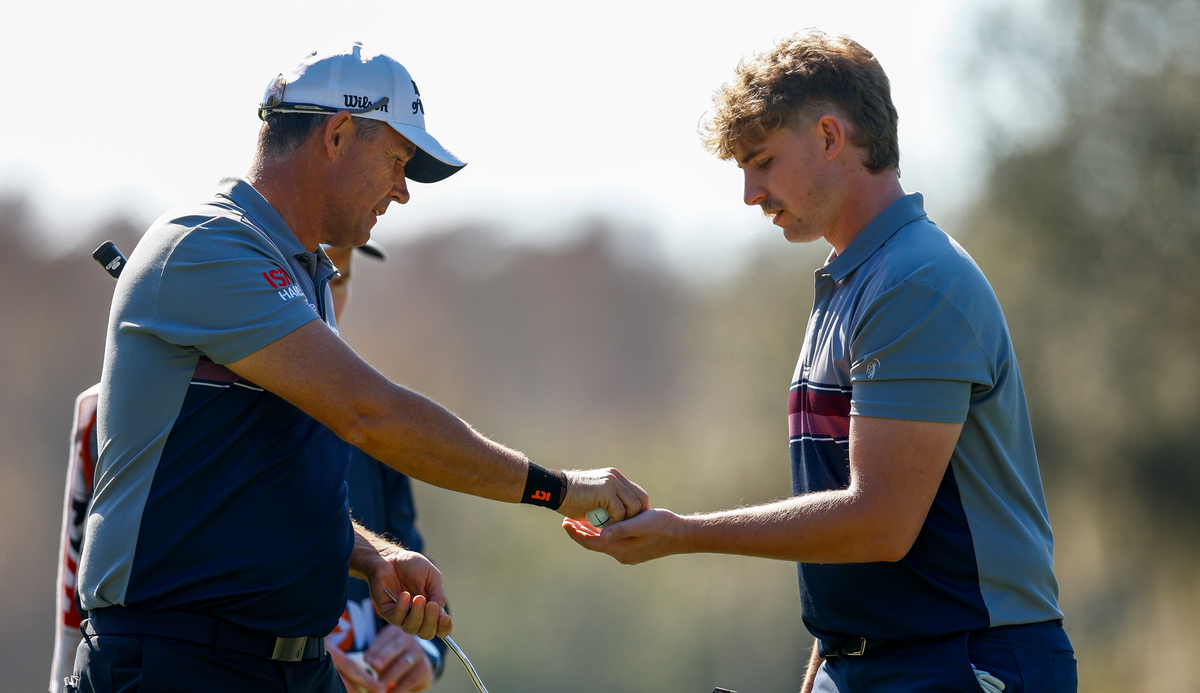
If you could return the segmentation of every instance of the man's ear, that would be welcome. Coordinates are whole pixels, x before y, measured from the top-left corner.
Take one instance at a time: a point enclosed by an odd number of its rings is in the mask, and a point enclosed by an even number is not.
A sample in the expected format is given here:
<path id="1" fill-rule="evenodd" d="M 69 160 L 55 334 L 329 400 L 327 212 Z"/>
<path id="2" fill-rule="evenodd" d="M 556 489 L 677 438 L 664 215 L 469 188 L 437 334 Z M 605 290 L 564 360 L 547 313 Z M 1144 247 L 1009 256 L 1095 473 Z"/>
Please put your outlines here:
<path id="1" fill-rule="evenodd" d="M 342 110 L 327 120 L 321 132 L 326 156 L 331 159 L 335 158 L 345 147 L 349 137 L 354 136 L 354 124 L 348 111 Z"/>
<path id="2" fill-rule="evenodd" d="M 820 117 L 815 125 L 820 135 L 824 140 L 824 156 L 827 161 L 832 161 L 840 155 L 845 145 L 846 134 L 844 124 L 840 118 L 831 114 L 827 114 Z"/>

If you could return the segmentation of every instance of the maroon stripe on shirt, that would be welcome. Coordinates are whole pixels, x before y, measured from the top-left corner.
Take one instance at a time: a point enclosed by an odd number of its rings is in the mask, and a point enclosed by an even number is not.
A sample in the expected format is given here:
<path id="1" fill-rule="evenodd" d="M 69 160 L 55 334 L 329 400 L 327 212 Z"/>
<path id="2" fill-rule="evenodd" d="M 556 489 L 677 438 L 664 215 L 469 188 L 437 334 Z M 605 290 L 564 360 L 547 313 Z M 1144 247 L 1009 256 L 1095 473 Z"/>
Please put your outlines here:
<path id="1" fill-rule="evenodd" d="M 849 434 L 850 421 L 851 393 L 841 391 L 818 391 L 810 390 L 807 383 L 801 383 L 799 387 L 793 388 L 789 395 L 789 436 L 794 437 L 804 435 L 827 436 L 837 438 L 846 438 Z"/>
<path id="2" fill-rule="evenodd" d="M 232 383 L 239 380 L 239 376 L 224 366 L 215 363 L 205 356 L 201 356 L 199 360 L 195 371 L 193 375 L 193 380 L 197 380 L 226 383 Z"/>

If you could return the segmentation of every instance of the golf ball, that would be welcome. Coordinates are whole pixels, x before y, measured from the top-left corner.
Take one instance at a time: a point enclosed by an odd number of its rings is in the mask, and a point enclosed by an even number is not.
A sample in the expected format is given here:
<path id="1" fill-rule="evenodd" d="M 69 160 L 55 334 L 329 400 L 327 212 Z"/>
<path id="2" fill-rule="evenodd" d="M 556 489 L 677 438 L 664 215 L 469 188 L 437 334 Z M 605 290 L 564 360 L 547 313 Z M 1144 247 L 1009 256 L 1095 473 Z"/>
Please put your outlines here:
<path id="1" fill-rule="evenodd" d="M 599 507 L 585 514 L 589 522 L 595 527 L 600 528 L 606 525 L 611 517 L 603 507 Z"/>

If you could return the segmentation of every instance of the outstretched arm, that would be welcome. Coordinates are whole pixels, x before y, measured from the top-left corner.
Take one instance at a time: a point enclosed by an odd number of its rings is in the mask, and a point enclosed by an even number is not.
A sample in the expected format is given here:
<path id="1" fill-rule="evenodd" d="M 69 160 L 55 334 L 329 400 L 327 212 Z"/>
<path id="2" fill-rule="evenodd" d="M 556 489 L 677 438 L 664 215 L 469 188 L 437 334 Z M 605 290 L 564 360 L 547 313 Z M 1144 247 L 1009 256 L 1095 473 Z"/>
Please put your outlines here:
<path id="1" fill-rule="evenodd" d="M 850 445 L 850 482 L 847 488 L 808 494 L 768 504 L 720 512 L 683 516 L 658 508 L 600 530 L 578 520 L 565 519 L 563 525 L 570 537 L 587 548 L 610 554 L 623 563 L 633 564 L 678 553 L 722 553 L 815 563 L 895 561 L 906 556 L 926 519 L 963 425 L 856 416 L 851 418 Z"/>
<path id="2" fill-rule="evenodd" d="M 313 320 L 285 336 L 227 367 L 238 375 L 290 402 L 333 430 L 341 438 L 405 474 L 440 487 L 505 502 L 520 502 L 525 490 L 530 461 L 522 454 L 484 437 L 458 417 L 426 397 L 393 383 L 366 363 L 320 320 Z M 634 515 L 650 506 L 645 492 L 613 469 L 566 472 L 567 489 L 559 513 L 580 518 L 596 507 L 604 507 L 616 521 Z"/>

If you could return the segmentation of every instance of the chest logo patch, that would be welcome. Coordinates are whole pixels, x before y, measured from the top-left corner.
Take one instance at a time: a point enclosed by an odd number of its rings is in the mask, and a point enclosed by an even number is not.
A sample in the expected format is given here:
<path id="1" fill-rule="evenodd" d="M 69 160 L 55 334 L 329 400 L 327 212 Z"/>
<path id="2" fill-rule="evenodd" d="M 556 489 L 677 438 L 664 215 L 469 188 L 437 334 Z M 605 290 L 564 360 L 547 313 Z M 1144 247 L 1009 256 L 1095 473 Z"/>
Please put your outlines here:
<path id="1" fill-rule="evenodd" d="M 286 301 L 296 297 L 302 297 L 303 293 L 294 283 L 284 270 L 277 268 L 267 272 L 263 272 L 262 275 L 273 289 L 276 289 L 282 300 Z"/>

